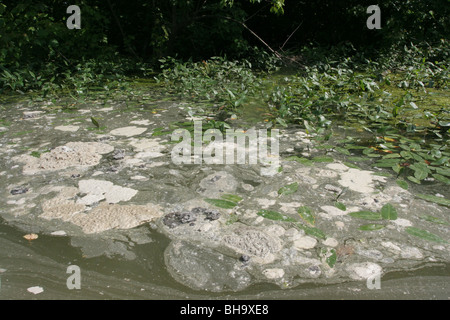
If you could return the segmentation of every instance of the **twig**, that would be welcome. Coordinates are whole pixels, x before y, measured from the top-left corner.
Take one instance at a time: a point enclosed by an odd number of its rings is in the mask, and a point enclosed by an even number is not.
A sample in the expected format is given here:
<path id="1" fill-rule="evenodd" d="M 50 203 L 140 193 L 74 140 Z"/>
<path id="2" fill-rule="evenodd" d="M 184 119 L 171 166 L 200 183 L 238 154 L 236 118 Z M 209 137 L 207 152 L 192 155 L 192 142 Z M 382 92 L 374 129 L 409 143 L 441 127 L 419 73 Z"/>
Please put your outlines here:
<path id="1" fill-rule="evenodd" d="M 294 34 L 301 26 L 303 24 L 303 20 L 299 25 L 291 34 L 286 40 L 283 44 L 280 49 L 281 50 L 283 51 L 284 46 L 285 46 L 290 39 Z"/>

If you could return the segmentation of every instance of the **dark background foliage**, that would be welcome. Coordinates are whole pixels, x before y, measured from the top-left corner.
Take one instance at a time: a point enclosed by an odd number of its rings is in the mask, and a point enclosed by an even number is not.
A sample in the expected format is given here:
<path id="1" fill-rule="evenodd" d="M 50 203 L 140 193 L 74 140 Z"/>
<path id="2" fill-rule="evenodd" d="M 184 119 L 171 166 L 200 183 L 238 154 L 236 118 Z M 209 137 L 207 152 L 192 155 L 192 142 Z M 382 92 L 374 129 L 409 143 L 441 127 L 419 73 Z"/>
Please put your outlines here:
<path id="1" fill-rule="evenodd" d="M 60 77 L 65 70 L 75 70 L 90 58 L 99 61 L 120 61 L 124 56 L 136 62 L 154 63 L 163 56 L 176 56 L 183 59 L 192 58 L 196 60 L 206 59 L 212 56 L 225 55 L 230 58 L 247 58 L 256 52 L 255 46 L 264 49 L 268 49 L 249 29 L 261 38 L 273 49 L 294 54 L 305 46 L 334 46 L 344 43 L 351 43 L 355 49 L 374 53 L 394 45 L 425 42 L 432 43 L 449 36 L 450 0 L 390 0 L 379 3 L 382 16 L 382 30 L 370 30 L 365 26 L 368 15 L 365 10 L 374 1 L 358 0 L 322 0 L 318 1 L 284 0 L 284 13 L 274 12 L 273 3 L 282 3 L 282 0 L 237 0 L 233 1 L 215 0 L 87 0 L 69 1 L 47 0 L 1 0 L 0 5 L 0 73 L 4 73 L 0 80 L 0 87 L 4 86 L 8 79 L 25 79 L 29 87 L 42 85 L 37 79 L 39 73 L 48 80 Z M 70 30 L 65 26 L 68 15 L 65 8 L 76 3 L 81 9 L 82 30 Z M 113 73 L 112 68 L 103 67 L 99 72 Z M 125 69 L 133 69 L 133 65 L 121 66 Z"/>

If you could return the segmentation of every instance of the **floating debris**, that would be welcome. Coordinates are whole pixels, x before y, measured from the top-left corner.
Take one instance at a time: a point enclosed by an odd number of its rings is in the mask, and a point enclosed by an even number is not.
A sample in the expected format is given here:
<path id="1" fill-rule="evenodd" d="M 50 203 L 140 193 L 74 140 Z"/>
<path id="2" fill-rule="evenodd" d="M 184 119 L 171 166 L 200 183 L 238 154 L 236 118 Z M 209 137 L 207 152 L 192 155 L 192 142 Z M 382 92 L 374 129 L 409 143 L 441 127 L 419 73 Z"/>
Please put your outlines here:
<path id="1" fill-rule="evenodd" d="M 23 194 L 29 191 L 30 190 L 26 187 L 20 186 L 22 187 L 17 187 L 11 190 L 10 192 L 12 195 L 16 195 Z"/>

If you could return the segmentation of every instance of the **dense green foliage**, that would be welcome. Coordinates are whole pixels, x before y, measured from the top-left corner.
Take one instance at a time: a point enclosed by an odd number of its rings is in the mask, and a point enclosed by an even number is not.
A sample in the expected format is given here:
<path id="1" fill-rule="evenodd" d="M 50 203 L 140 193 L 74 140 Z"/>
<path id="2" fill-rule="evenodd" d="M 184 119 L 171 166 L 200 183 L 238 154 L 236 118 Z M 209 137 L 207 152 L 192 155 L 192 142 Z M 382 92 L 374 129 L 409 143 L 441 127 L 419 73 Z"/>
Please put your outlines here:
<path id="1" fill-rule="evenodd" d="M 147 76 L 149 71 L 158 64 L 158 59 L 167 56 L 177 56 L 183 59 L 193 58 L 195 62 L 215 56 L 227 56 L 232 59 L 248 59 L 253 66 L 260 67 L 266 59 L 260 49 L 267 50 L 269 46 L 279 52 L 298 54 L 300 49 L 306 46 L 325 46 L 351 43 L 358 51 L 364 49 L 366 56 L 376 56 L 379 51 L 397 45 L 427 43 L 434 47 L 449 32 L 449 0 L 401 0 L 384 1 L 382 5 L 382 30 L 368 30 L 366 25 L 368 1 L 350 0 L 343 1 L 327 0 L 316 1 L 272 0 L 146 0 L 124 1 L 82 0 L 77 3 L 81 8 L 82 30 L 69 30 L 66 26 L 68 4 L 55 0 L 2 0 L 0 4 L 0 89 L 24 91 L 42 89 L 46 92 L 63 88 L 81 90 L 80 85 L 116 87 L 115 81 L 127 75 Z M 436 52 L 441 60 L 448 52 Z"/>

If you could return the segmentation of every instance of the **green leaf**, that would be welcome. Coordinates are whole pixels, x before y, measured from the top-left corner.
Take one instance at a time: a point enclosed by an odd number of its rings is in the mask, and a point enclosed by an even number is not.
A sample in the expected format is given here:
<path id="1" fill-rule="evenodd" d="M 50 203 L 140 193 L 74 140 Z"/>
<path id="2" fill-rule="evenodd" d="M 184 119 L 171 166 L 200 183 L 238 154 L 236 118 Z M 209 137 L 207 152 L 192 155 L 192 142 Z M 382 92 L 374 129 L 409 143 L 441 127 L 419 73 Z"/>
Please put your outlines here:
<path id="1" fill-rule="evenodd" d="M 350 168 L 358 169 L 361 170 L 361 168 L 354 164 L 349 162 L 343 162 L 343 164 Z"/>
<path id="2" fill-rule="evenodd" d="M 447 241 L 446 241 L 439 236 L 432 233 L 426 230 L 421 229 L 413 227 L 408 227 L 405 229 L 408 234 L 421 238 L 426 240 L 435 242 L 440 243 L 447 243 Z"/>
<path id="3" fill-rule="evenodd" d="M 370 211 L 358 211 L 360 212 L 355 212 L 349 213 L 349 215 L 355 218 L 370 220 L 381 220 L 382 218 L 380 213 L 378 213 Z"/>
<path id="4" fill-rule="evenodd" d="M 446 206 L 450 207 L 450 200 L 444 198 L 431 195 L 421 194 L 416 194 L 415 196 L 421 199 L 431 202 Z"/>
<path id="5" fill-rule="evenodd" d="M 297 210 L 301 218 L 306 222 L 312 225 L 316 224 L 315 223 L 315 217 L 310 208 L 306 206 L 303 206 L 299 208 Z"/>
<path id="6" fill-rule="evenodd" d="M 384 167 L 385 168 L 391 167 L 399 163 L 400 160 L 398 159 L 383 159 L 385 160 L 381 160 L 372 165 L 372 166 L 382 168 Z"/>
<path id="7" fill-rule="evenodd" d="M 448 162 L 450 158 L 448 157 L 441 157 L 441 158 L 431 163 L 431 165 L 434 165 L 439 166 L 444 164 Z"/>
<path id="8" fill-rule="evenodd" d="M 348 210 L 347 209 L 346 207 L 343 203 L 339 202 L 337 202 L 335 203 L 335 207 L 336 207 L 341 210 L 344 211 Z"/>
<path id="9" fill-rule="evenodd" d="M 446 225 L 450 225 L 448 222 L 442 219 L 434 217 L 429 215 L 424 215 L 426 216 L 421 216 L 420 219 L 437 224 Z"/>
<path id="10" fill-rule="evenodd" d="M 331 255 L 329 255 L 326 259 L 326 263 L 330 266 L 328 267 L 333 268 L 337 260 L 337 253 L 335 249 L 331 249 L 330 251 Z"/>
<path id="11" fill-rule="evenodd" d="M 442 182 L 446 184 L 450 184 L 450 179 L 442 175 L 438 174 L 432 174 L 433 177 L 437 180 Z"/>
<path id="12" fill-rule="evenodd" d="M 397 218 L 397 212 L 395 208 L 390 204 L 388 203 L 382 207 L 381 211 L 381 215 L 383 219 L 390 220 L 396 220 Z"/>
<path id="13" fill-rule="evenodd" d="M 399 184 L 397 185 L 406 190 L 408 190 L 409 186 L 407 182 L 403 180 L 398 179 L 397 181 L 396 179 L 396 183 Z"/>
<path id="14" fill-rule="evenodd" d="M 244 199 L 239 196 L 231 194 L 225 194 L 221 196 L 222 199 L 237 203 L 241 201 L 242 200 Z"/>
<path id="15" fill-rule="evenodd" d="M 350 157 L 351 153 L 346 149 L 341 147 L 336 147 L 335 150 L 345 155 L 349 155 Z"/>
<path id="16" fill-rule="evenodd" d="M 302 164 L 311 166 L 313 163 L 312 161 L 306 158 L 302 158 L 297 156 L 291 156 L 284 159 L 287 161 L 295 161 Z"/>
<path id="17" fill-rule="evenodd" d="M 378 224 L 367 224 L 359 227 L 360 230 L 366 231 L 370 231 L 379 230 L 385 227 L 384 225 Z"/>
<path id="18" fill-rule="evenodd" d="M 298 189 L 298 184 L 299 183 L 295 182 L 294 183 L 287 185 L 279 189 L 278 192 L 279 195 L 287 195 L 295 193 Z"/>
<path id="19" fill-rule="evenodd" d="M 100 126 L 97 120 L 93 117 L 89 118 L 91 119 L 91 121 L 97 128 L 98 130 L 100 127 Z"/>
<path id="20" fill-rule="evenodd" d="M 257 214 L 262 217 L 270 220 L 281 221 L 292 222 L 296 222 L 296 220 L 291 217 L 289 217 L 278 212 L 269 210 L 260 210 Z"/>
<path id="21" fill-rule="evenodd" d="M 315 157 L 311 160 L 314 162 L 325 162 L 330 163 L 334 162 L 334 159 L 332 157 L 322 156 L 317 156 L 319 157 Z"/>
<path id="22" fill-rule="evenodd" d="M 407 179 L 417 184 L 421 184 L 420 180 L 419 180 L 412 176 L 408 176 Z"/>
<path id="23" fill-rule="evenodd" d="M 450 168 L 444 168 L 440 167 L 442 168 L 436 168 L 436 173 L 446 176 L 450 177 Z"/>
<path id="24" fill-rule="evenodd" d="M 317 238 L 325 240 L 327 238 L 324 232 L 321 230 L 317 228 L 313 227 L 309 227 L 298 223 L 297 225 L 299 228 L 304 230 L 306 234 L 313 236 Z"/>
<path id="25" fill-rule="evenodd" d="M 414 170 L 414 176 L 417 180 L 421 180 L 425 179 L 428 175 L 428 171 L 425 166 L 417 165 L 411 165 L 410 168 Z"/>
<path id="26" fill-rule="evenodd" d="M 350 161 L 357 162 L 369 161 L 369 159 L 367 158 L 362 157 L 358 157 L 354 156 L 355 157 L 350 157 L 346 158 Z"/>
<path id="27" fill-rule="evenodd" d="M 231 209 L 237 206 L 237 203 L 231 201 L 220 199 L 205 199 L 205 201 L 215 206 L 226 209 Z"/>

